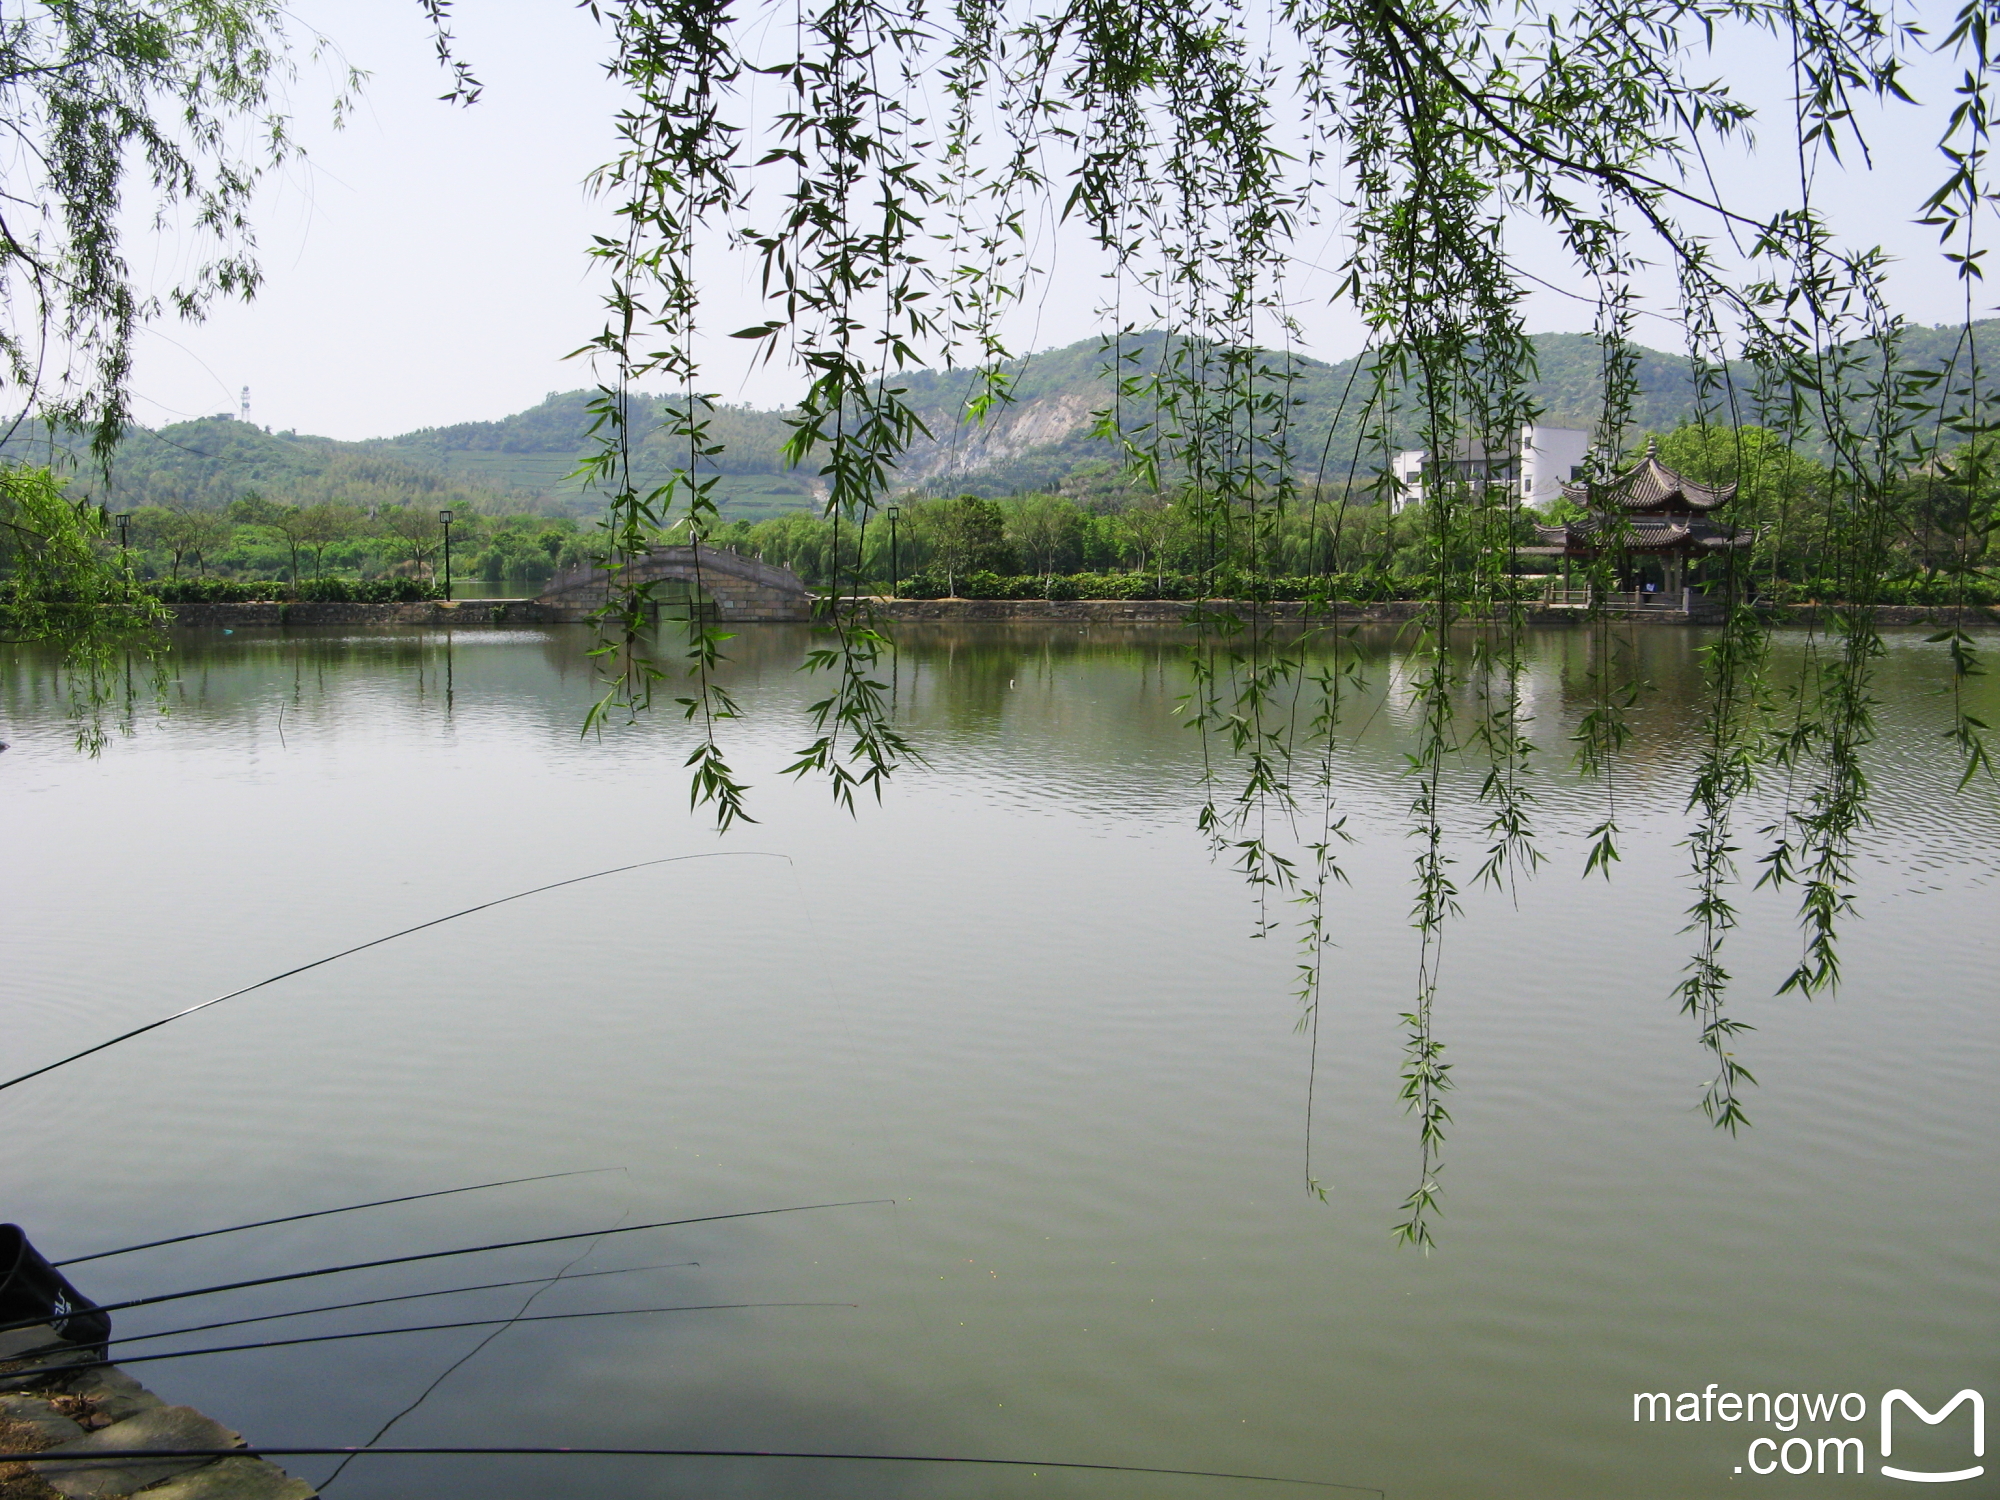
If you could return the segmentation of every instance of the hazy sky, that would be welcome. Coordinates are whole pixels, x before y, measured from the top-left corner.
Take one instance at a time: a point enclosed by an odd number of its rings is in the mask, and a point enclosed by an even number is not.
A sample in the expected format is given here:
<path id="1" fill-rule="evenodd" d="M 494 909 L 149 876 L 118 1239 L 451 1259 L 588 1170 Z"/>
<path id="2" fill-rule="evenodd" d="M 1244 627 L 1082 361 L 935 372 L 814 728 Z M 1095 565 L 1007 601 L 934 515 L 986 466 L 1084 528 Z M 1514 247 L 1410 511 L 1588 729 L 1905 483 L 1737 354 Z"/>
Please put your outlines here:
<path id="1" fill-rule="evenodd" d="M 298 38 L 323 32 L 339 53 L 303 65 L 291 97 L 309 159 L 273 180 L 258 214 L 266 284 L 255 304 L 219 309 L 204 326 L 163 323 L 143 336 L 135 381 L 139 419 L 151 425 L 233 409 L 247 383 L 255 422 L 351 440 L 450 422 L 497 418 L 537 403 L 547 392 L 590 384 L 587 366 L 563 358 L 600 326 L 600 293 L 584 247 L 610 219 L 584 192 L 586 173 L 610 153 L 616 95 L 602 75 L 603 33 L 565 0 L 467 0 L 454 27 L 487 92 L 469 111 L 437 102 L 444 86 L 416 0 L 294 0 Z M 1909 262 L 1898 286 L 1898 306 L 1923 322 L 1954 319 L 1961 295 L 1935 261 L 1929 232 L 1909 226 L 1921 188 L 1941 174 L 1924 124 L 1906 110 L 1881 125 L 1875 172 L 1850 172 L 1833 193 L 1849 231 L 1882 241 Z M 1105 289 L 1092 258 L 1067 242 L 1041 256 L 1058 271 L 1011 332 L 1018 348 L 1044 348 L 1089 335 Z M 1358 342 L 1351 317 L 1323 305 L 1342 249 L 1336 232 L 1322 229 L 1302 242 L 1295 293 L 1313 354 L 1332 359 L 1352 354 Z M 777 405 L 798 388 L 786 371 L 743 369 L 745 346 L 721 341 L 710 387 L 730 399 Z M 714 325 L 722 332 L 763 318 L 753 295 L 751 257 L 715 256 Z M 1757 212 L 1784 190 L 1791 170 L 1776 156 L 1722 166 L 1726 181 Z M 327 128 L 325 105 L 343 61 L 371 72 L 360 108 L 344 132 Z M 1537 331 L 1588 328 L 1590 306 L 1552 289 L 1535 294 L 1527 321 Z M 1524 232 L 1513 246 L 1518 264 L 1580 292 L 1546 237 Z M 1783 73 L 1755 48 L 1735 48 L 1728 61 L 1754 87 L 1780 88 Z M 135 269 L 166 271 L 178 247 L 138 234 L 129 248 Z M 1641 341 L 1676 348 L 1672 324 L 1642 319 Z M 1917 81 L 1932 99 L 1948 93 L 1949 71 L 1934 68 Z"/>

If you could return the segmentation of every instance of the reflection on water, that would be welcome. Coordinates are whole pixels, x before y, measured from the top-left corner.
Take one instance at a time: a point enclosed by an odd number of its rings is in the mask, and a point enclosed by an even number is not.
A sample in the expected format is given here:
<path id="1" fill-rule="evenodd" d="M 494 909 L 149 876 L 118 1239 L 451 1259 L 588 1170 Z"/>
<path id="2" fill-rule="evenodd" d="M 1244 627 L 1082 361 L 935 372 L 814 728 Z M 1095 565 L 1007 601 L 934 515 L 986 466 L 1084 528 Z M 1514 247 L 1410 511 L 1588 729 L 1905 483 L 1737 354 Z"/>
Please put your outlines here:
<path id="1" fill-rule="evenodd" d="M 102 757 L 80 758 L 46 657 L 13 656 L 2 693 L 9 1073 L 306 959 L 508 892 L 649 857 L 745 848 L 787 858 L 699 860 L 571 887 L 432 929 L 216 1008 L 0 1097 L 13 1165 L 8 1213 L 56 1256 L 344 1201 L 580 1166 L 617 1172 L 281 1227 L 77 1268 L 101 1299 L 424 1249 L 741 1209 L 889 1197 L 878 1205 L 631 1235 L 249 1291 L 118 1315 L 121 1334 L 453 1286 L 589 1270 L 660 1267 L 553 1286 L 534 1313 L 786 1301 L 859 1305 L 648 1314 L 517 1326 L 459 1371 L 394 1432 L 393 1442 L 739 1447 L 986 1454 L 1280 1473 L 1371 1485 L 1405 1497 L 1682 1497 L 1719 1491 L 1758 1432 L 1722 1424 L 1633 1426 L 1634 1390 L 1911 1391 L 1931 1403 L 1992 1380 L 1996 1294 L 1993 792 L 1957 794 L 1937 696 L 1949 668 L 1917 630 L 1893 636 L 1880 684 L 1877 802 L 1837 1000 L 1772 999 L 1799 948 L 1790 895 L 1748 891 L 1731 945 L 1756 1126 L 1732 1144 L 1693 1112 L 1706 1072 L 1670 993 L 1687 955 L 1684 804 L 1700 684 L 1694 632 L 1637 630 L 1629 646 L 1647 683 L 1613 781 L 1628 844 L 1614 882 L 1578 878 L 1607 791 L 1568 773 L 1569 736 L 1591 700 L 1585 635 L 1537 636 L 1527 682 L 1545 872 L 1513 894 L 1473 890 L 1447 939 L 1437 1027 L 1457 1071 L 1439 1255 L 1394 1251 L 1386 1232 L 1415 1161 L 1393 1082 L 1410 983 L 1407 669 L 1391 631 L 1359 636 L 1369 687 L 1349 706 L 1337 777 L 1351 832 L 1321 1033 L 1318 1126 L 1328 1204 L 1302 1187 L 1303 1045 L 1293 1033 L 1292 948 L 1253 940 L 1251 895 L 1192 832 L 1200 743 L 1183 725 L 1184 643 L 1161 629 L 909 628 L 882 672 L 926 757 L 853 819 L 780 771 L 808 734 L 803 629 L 758 626 L 733 641 L 730 680 L 749 716 L 728 729 L 760 823 L 720 841 L 686 810 L 687 729 L 671 711 L 596 739 L 578 734 L 592 688 L 585 630 L 190 634 Z M 1167 1479 L 773 1463 L 377 1459 L 349 1468 L 335 1494 L 1197 1496 L 1248 1489 Z M 358 1441 L 486 1334 L 476 1328 L 193 1358 L 135 1367 L 156 1388 L 273 1444 Z M 508 1316 L 529 1287 L 255 1325 L 272 1336 Z M 1461 869 L 1479 857 L 1475 774 L 1452 783 Z M 1774 780 L 1744 812 L 1746 860 L 1788 791 Z M 1800 670 L 1801 637 L 1781 637 L 1775 670 Z M 1813 1480 L 1859 1493 L 1875 1476 Z"/>

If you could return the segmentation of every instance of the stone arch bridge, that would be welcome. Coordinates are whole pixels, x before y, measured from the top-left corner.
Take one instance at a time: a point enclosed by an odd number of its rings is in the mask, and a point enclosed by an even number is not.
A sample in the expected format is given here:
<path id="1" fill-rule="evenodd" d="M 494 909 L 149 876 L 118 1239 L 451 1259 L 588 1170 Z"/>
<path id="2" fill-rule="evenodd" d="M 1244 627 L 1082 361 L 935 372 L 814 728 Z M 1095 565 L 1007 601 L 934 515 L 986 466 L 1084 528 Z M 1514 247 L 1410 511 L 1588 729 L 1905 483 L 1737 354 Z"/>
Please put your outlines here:
<path id="1" fill-rule="evenodd" d="M 680 582 L 701 592 L 721 622 L 800 622 L 812 619 L 813 595 L 797 576 L 787 569 L 703 545 L 656 547 L 632 562 L 624 576 L 634 583 Z M 610 575 L 600 568 L 587 564 L 562 570 L 535 602 L 561 619 L 580 620 L 602 606 L 608 596 Z"/>

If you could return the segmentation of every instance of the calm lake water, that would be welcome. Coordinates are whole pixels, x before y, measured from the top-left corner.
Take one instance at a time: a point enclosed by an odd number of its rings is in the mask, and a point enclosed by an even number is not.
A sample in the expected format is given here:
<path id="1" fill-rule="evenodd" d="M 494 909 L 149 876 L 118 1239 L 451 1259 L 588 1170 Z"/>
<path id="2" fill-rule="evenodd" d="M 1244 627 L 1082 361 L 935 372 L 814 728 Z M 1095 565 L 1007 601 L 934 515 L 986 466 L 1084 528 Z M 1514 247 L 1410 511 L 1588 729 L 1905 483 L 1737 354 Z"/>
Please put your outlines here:
<path id="1" fill-rule="evenodd" d="M 729 735 L 760 821 L 719 840 L 685 805 L 686 730 L 672 710 L 594 741 L 577 732 L 591 692 L 584 631 L 211 633 L 181 639 L 163 716 L 149 707 L 95 759 L 79 755 L 46 658 L 13 656 L 0 702 L 7 1073 L 337 949 L 516 890 L 635 861 L 719 853 L 540 894 L 316 969 L 0 1095 L 8 1168 L 4 1212 L 56 1258 L 257 1218 L 532 1173 L 616 1170 L 235 1235 L 74 1268 L 99 1301 L 421 1250 L 832 1200 L 891 1200 L 350 1274 L 119 1313 L 120 1335 L 569 1271 L 530 1314 L 751 1303 L 824 1303 L 519 1323 L 449 1377 L 385 1442 L 747 1448 L 988 1456 L 1268 1473 L 1377 1489 L 1398 1500 L 1662 1500 L 1764 1489 L 1896 1494 L 1877 1469 L 1875 1402 L 1899 1386 L 1933 1407 L 1966 1386 L 2000 1398 L 1999 1006 L 2000 816 L 1990 784 L 1960 794 L 1938 716 L 1945 664 L 1920 631 L 1895 632 L 1882 672 L 1877 800 L 1837 999 L 1772 998 L 1798 949 L 1791 894 L 1748 893 L 1732 943 L 1755 1127 L 1731 1142 L 1692 1109 L 1708 1071 L 1670 992 L 1686 956 L 1683 803 L 1698 683 L 1695 633 L 1656 628 L 1633 638 L 1650 690 L 1615 786 L 1628 844 L 1613 882 L 1579 878 L 1604 795 L 1563 769 L 1588 661 L 1580 634 L 1537 638 L 1530 681 L 1546 869 L 1515 895 L 1472 889 L 1448 937 L 1437 1025 L 1457 1069 L 1437 1254 L 1395 1249 L 1388 1234 L 1417 1159 L 1394 1089 L 1413 978 L 1402 664 L 1383 639 L 1338 772 L 1351 833 L 1319 1046 L 1315 1162 L 1328 1202 L 1304 1189 L 1305 1042 L 1295 1034 L 1290 937 L 1254 941 L 1250 893 L 1193 829 L 1200 746 L 1173 716 L 1186 671 L 1166 631 L 908 628 L 893 670 L 899 712 L 929 758 L 852 819 L 777 771 L 805 740 L 802 630 L 753 626 L 733 678 L 751 717 Z M 1209 1496 L 1304 1492 L 1213 1480 L 877 1464 L 576 1458 L 359 1460 L 331 1493 L 361 1497 Z M 272 1445 L 362 1442 L 493 1330 L 475 1327 L 133 1364 L 146 1383 Z M 1797 1428 L 1867 1441 L 1865 1477 L 1735 1474 L 1769 1423 L 1633 1423 L 1633 1392 L 1704 1390 L 1862 1394 L 1871 1417 Z M 124 1345 L 121 1354 L 511 1316 L 533 1286 L 471 1292 Z M 1893 1463 L 1959 1467 L 1965 1410 L 1935 1431 L 1904 1422 Z M 1747 864 L 1780 792 L 1768 788 L 1744 818 Z M 1945 1492 L 1999 1495 L 1993 1473 Z"/>

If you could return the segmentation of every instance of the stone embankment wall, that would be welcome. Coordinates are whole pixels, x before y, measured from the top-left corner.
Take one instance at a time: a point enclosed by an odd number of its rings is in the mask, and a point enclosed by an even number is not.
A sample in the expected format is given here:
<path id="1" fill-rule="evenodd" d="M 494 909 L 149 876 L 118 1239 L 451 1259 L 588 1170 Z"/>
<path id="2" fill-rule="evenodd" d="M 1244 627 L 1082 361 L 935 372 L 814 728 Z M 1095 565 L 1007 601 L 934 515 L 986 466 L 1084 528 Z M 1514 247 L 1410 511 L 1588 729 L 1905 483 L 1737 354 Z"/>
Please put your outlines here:
<path id="1" fill-rule="evenodd" d="M 1212 601 L 1205 606 L 1182 600 L 874 600 L 878 614 L 889 621 L 947 623 L 1041 621 L 1073 624 L 1182 623 L 1199 608 L 1243 610 L 1253 607 L 1240 602 Z M 1873 612 L 1877 625 L 1937 625 L 2000 626 L 2000 607 L 1878 606 Z M 1429 607 L 1421 602 L 1395 601 L 1362 605 L 1346 604 L 1339 607 L 1337 619 L 1352 623 L 1402 623 L 1420 619 Z M 1722 607 L 1712 605 L 1693 611 L 1657 607 L 1611 614 L 1613 621 L 1676 625 L 1721 623 Z M 1768 622 L 1780 628 L 1830 624 L 1831 612 L 1815 605 L 1785 605 L 1761 610 Z M 1525 623 L 1535 626 L 1577 626 L 1593 618 L 1584 610 L 1530 605 L 1524 612 Z M 1280 601 L 1253 606 L 1267 619 L 1298 620 L 1306 605 Z"/>
<path id="2" fill-rule="evenodd" d="M 135 1495 L 147 1500 L 314 1500 L 315 1487 L 256 1457 L 119 1459 L 121 1453 L 192 1449 L 226 1449 L 244 1446 L 242 1437 L 191 1408 L 169 1405 L 117 1367 L 62 1368 L 92 1360 L 95 1351 L 71 1348 L 60 1354 L 33 1358 L 34 1370 L 17 1374 L 28 1361 L 5 1357 L 58 1342 L 55 1330 L 45 1327 L 0 1333 L 0 1452 L 38 1454 L 32 1461 L 0 1465 L 0 1500 L 102 1500 Z"/>
<path id="3" fill-rule="evenodd" d="M 1986 606 L 1946 607 L 1940 606 L 1882 605 L 1872 611 L 1877 626 L 1942 626 L 2000 627 L 2000 607 Z M 1806 604 L 1768 607 L 1759 611 L 1774 625 L 1802 628 L 1812 626 L 1825 627 L 1833 622 L 1834 611 L 1823 606 Z"/>
<path id="4" fill-rule="evenodd" d="M 588 619 L 588 609 L 533 599 L 381 604 L 327 603 L 256 603 L 168 605 L 175 626 L 195 628 L 258 628 L 345 626 L 420 626 L 440 629 L 580 623 Z M 1202 606 L 1186 601 L 1142 600 L 931 600 L 877 599 L 870 602 L 880 618 L 894 622 L 941 623 L 1042 622 L 1078 624 L 1183 623 Z M 1397 602 L 1341 608 L 1340 618 L 1347 621 L 1393 623 L 1420 618 L 1425 605 Z M 1273 602 L 1256 607 L 1269 619 L 1297 619 L 1305 606 L 1295 602 Z M 1530 610 L 1530 624 L 1572 624 L 1577 611 Z M 1680 611 L 1658 610 L 1647 617 L 1684 623 L 1688 617 Z M 1243 609 L 1244 605 L 1213 601 L 1205 607 Z"/>
<path id="5" fill-rule="evenodd" d="M 167 606 L 177 626 L 196 628 L 256 628 L 347 626 L 418 626 L 437 629 L 578 623 L 588 611 L 526 599 L 388 604 L 306 603 L 183 604 Z M 1181 624 L 1202 606 L 1181 600 L 1067 600 L 877 599 L 871 602 L 879 618 L 896 623 Z M 1961 610 L 1919 606 L 1879 606 L 1874 613 L 1878 625 L 1935 626 L 1954 624 L 1987 628 L 2000 626 L 2000 607 L 1972 607 Z M 1401 623 L 1419 619 L 1427 607 L 1415 601 L 1341 606 L 1338 619 L 1352 623 Z M 1799 628 L 1830 623 L 1830 612 L 1812 604 L 1771 607 L 1763 612 L 1772 625 Z M 1615 620 L 1677 625 L 1713 623 L 1720 616 L 1661 608 L 1612 616 Z M 1582 610 L 1529 607 L 1525 622 L 1537 626 L 1577 626 L 1589 618 Z M 1296 602 L 1271 602 L 1256 607 L 1267 619 L 1297 619 L 1306 606 Z M 1244 609 L 1247 605 L 1212 602 L 1206 607 Z"/>
<path id="6" fill-rule="evenodd" d="M 878 616 L 893 622 L 971 623 L 976 622 L 1042 622 L 1080 624 L 1183 623 L 1200 610 L 1227 610 L 1241 614 L 1254 608 L 1264 619 L 1298 620 L 1308 606 L 1296 601 L 1279 601 L 1253 605 L 1240 601 L 1107 600 L 992 600 L 958 599 L 916 600 L 873 600 Z M 1421 618 L 1427 606 L 1414 602 L 1391 602 L 1378 604 L 1341 606 L 1337 618 L 1352 623 L 1398 623 Z M 1527 619 L 1532 624 L 1574 624 L 1577 611 L 1530 609 Z M 1657 616 L 1685 623 L 1686 616 L 1679 611 L 1659 610 Z M 1323 622 L 1328 616 L 1318 611 L 1313 618 Z"/>
<path id="7" fill-rule="evenodd" d="M 449 629 L 464 626 L 548 624 L 569 618 L 565 613 L 524 600 L 421 601 L 406 603 L 207 603 L 166 605 L 175 626 L 229 628 L 303 626 L 415 625 Z"/>

